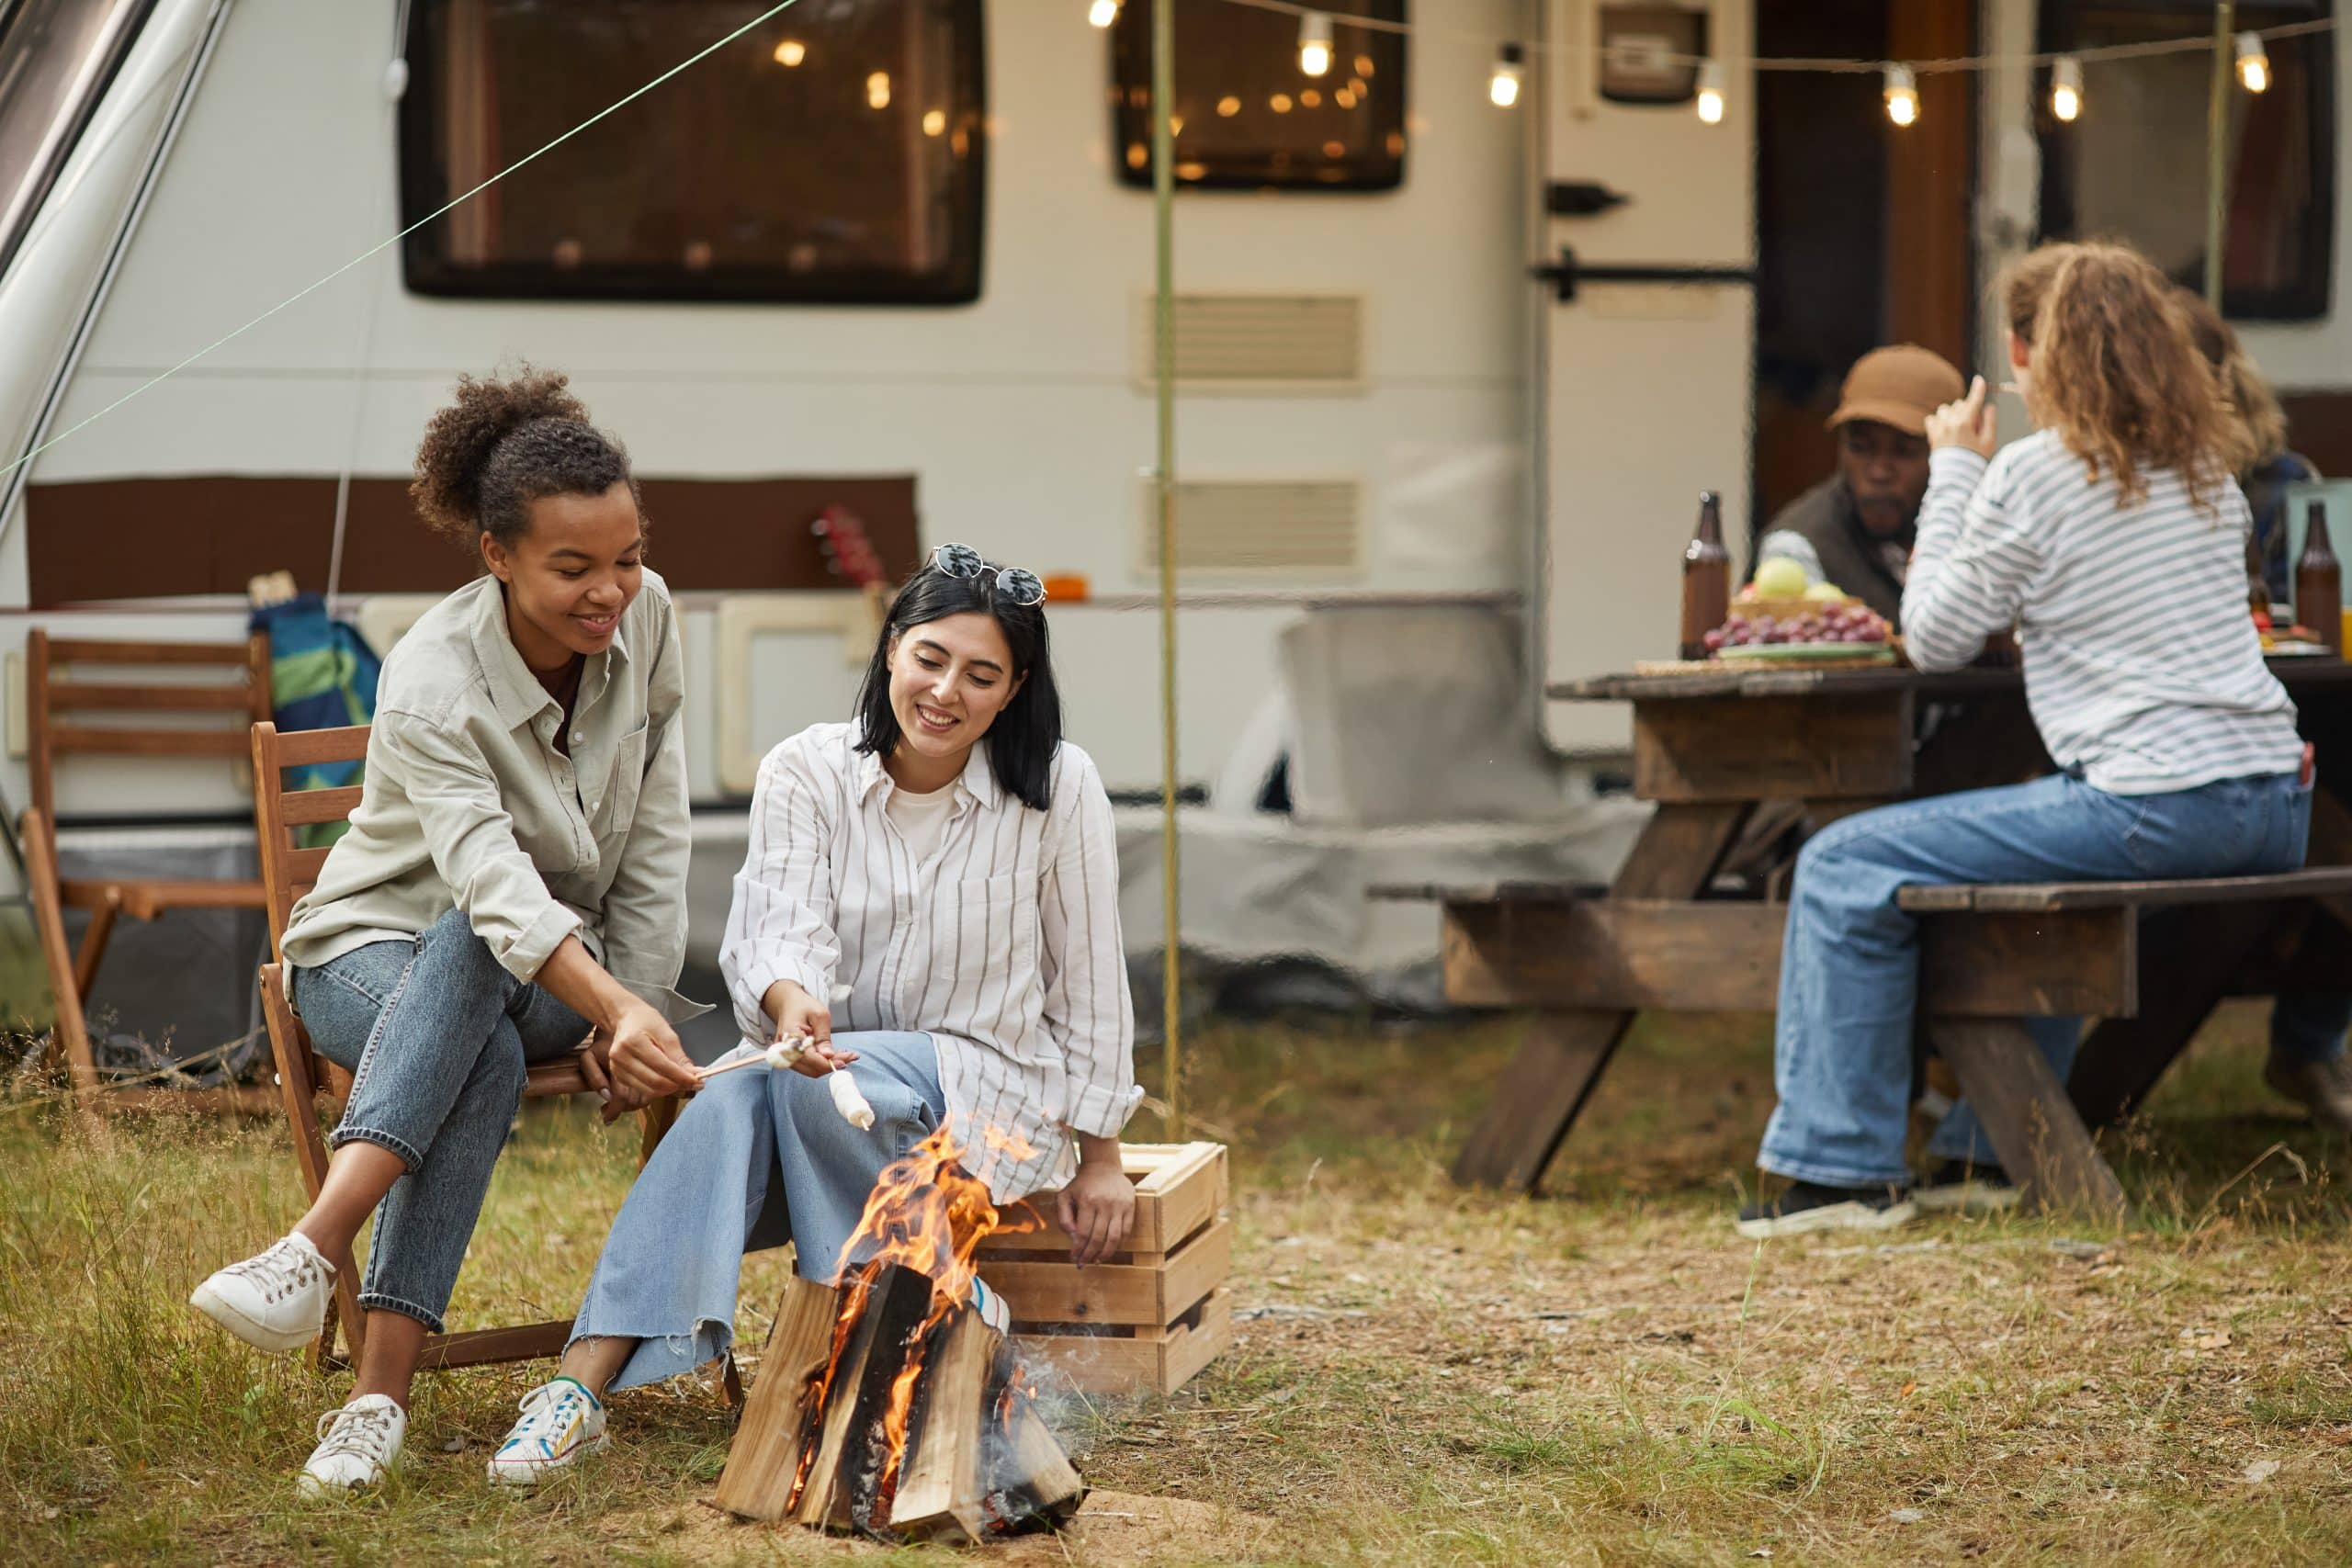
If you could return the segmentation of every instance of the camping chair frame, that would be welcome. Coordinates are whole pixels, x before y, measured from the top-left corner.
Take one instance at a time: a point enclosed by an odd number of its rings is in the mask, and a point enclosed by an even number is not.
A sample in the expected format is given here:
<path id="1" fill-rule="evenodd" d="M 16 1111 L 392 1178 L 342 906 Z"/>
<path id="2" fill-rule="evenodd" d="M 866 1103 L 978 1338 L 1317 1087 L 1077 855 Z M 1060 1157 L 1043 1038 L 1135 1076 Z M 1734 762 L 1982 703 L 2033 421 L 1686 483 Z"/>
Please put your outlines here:
<path id="1" fill-rule="evenodd" d="M 276 1097 L 260 1087 L 182 1089 L 107 1086 L 99 1079 L 85 1015 L 86 1001 L 117 920 L 124 915 L 149 921 L 169 909 L 260 909 L 266 902 L 261 881 L 111 877 L 63 879 L 58 850 L 54 769 L 59 758 L 76 755 L 242 761 L 248 755 L 247 725 L 271 716 L 268 640 L 260 634 L 233 644 L 56 639 L 37 627 L 28 634 L 26 687 L 31 805 L 21 818 L 21 838 L 38 933 L 56 1007 L 51 1059 L 63 1058 L 78 1105 L 86 1113 L 162 1105 L 185 1110 L 267 1113 Z M 60 666 L 228 667 L 243 675 L 232 683 L 58 679 Z M 237 719 L 235 727 L 72 722 L 69 716 L 87 712 L 179 719 L 226 714 Z M 63 912 L 72 908 L 91 912 L 78 952 L 69 950 Z"/>
<path id="2" fill-rule="evenodd" d="M 369 728 L 364 726 L 280 734 L 272 722 L 261 722 L 252 731 L 256 823 L 274 959 L 260 969 L 259 984 L 285 1111 L 307 1189 L 314 1200 L 325 1180 L 329 1156 L 319 1111 L 322 1097 L 338 1108 L 351 1090 L 349 1074 L 316 1052 L 288 996 L 281 944 L 293 904 L 317 882 L 330 851 L 296 845 L 295 831 L 303 826 L 344 820 L 359 805 L 362 784 L 290 791 L 284 789 L 284 769 L 365 760 Z M 505 1363 L 560 1355 L 569 1335 L 571 1319 L 429 1336 L 419 1366 L 429 1369 Z M 351 1269 L 336 1276 L 333 1305 L 313 1352 L 314 1363 L 325 1369 L 355 1364 L 362 1348 L 366 1325 Z M 574 1059 L 530 1066 L 523 1096 L 526 1100 L 593 1092 Z M 680 1104 L 674 1097 L 642 1110 L 641 1166 L 675 1118 Z M 338 1318 L 348 1345 L 347 1355 L 335 1349 Z M 723 1370 L 728 1389 L 735 1389 L 731 1359 Z"/>

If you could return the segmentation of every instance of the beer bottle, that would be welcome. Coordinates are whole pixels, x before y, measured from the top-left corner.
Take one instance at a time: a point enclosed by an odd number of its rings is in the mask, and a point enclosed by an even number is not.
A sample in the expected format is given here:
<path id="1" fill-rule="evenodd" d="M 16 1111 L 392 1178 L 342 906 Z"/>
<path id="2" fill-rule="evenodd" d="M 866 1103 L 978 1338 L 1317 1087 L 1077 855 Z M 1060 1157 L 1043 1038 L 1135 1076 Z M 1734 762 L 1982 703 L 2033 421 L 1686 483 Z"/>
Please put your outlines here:
<path id="1" fill-rule="evenodd" d="M 2306 533 L 2302 550 L 2296 566 L 2294 607 L 2298 623 L 2309 629 L 2336 655 L 2343 654 L 2341 566 L 2333 552 L 2323 502 L 2314 499 L 2308 503 Z"/>
<path id="2" fill-rule="evenodd" d="M 1697 528 L 1683 555 L 1679 656 L 1686 660 L 1704 660 L 1709 654 L 1704 641 L 1708 632 L 1724 624 L 1729 615 L 1729 557 L 1723 542 L 1718 495 L 1714 491 L 1702 491 Z"/>

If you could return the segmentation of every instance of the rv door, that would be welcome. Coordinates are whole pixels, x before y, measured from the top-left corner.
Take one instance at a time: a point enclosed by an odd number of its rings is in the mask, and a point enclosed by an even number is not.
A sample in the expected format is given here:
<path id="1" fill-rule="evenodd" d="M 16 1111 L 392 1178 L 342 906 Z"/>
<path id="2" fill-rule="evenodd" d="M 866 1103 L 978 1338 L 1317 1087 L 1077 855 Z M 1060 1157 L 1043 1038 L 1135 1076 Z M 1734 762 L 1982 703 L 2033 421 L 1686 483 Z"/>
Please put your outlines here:
<path id="1" fill-rule="evenodd" d="M 1720 121 L 1702 120 L 1690 54 L 1740 62 L 1751 53 L 1752 0 L 1627 5 L 1602 0 L 1544 0 L 1546 45 L 1538 72 L 1546 176 L 1532 231 L 1548 240 L 1537 276 L 1543 567 L 1536 633 L 1549 682 L 1623 671 L 1638 660 L 1673 658 L 1679 625 L 1680 552 L 1695 524 L 1701 491 L 1722 494 L 1725 537 L 1742 556 L 1750 487 L 1754 131 L 1750 76 L 1726 71 Z M 1575 754 L 1622 751 L 1630 745 L 1628 716 L 1620 706 L 1545 702 L 1545 734 L 1555 746 Z"/>

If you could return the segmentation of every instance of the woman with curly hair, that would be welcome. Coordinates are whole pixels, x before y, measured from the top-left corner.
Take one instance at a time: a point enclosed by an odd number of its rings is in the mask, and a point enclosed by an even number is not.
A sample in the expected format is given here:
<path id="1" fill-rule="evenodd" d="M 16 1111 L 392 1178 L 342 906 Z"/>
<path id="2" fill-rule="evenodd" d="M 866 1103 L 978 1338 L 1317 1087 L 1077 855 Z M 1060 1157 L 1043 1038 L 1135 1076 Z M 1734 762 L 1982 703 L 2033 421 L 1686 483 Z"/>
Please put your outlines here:
<path id="1" fill-rule="evenodd" d="M 2028 706 L 2059 773 L 2024 785 L 1942 795 L 1849 816 L 1814 837 L 1801 853 L 1791 894 L 1776 1030 L 1776 1107 L 1758 1162 L 1788 1186 L 1741 1211 L 1736 1226 L 1747 1236 L 1899 1224 L 1917 1210 L 1904 1157 L 1918 960 L 1917 920 L 1895 904 L 1905 885 L 2180 878 L 2278 872 L 2302 864 L 2311 809 L 2309 770 L 2291 701 L 2267 667 L 2245 605 L 2246 501 L 2230 476 L 2245 442 L 2163 272 L 2128 246 L 2049 245 L 2025 258 L 2003 284 L 2009 366 L 2038 431 L 1997 452 L 1984 379 L 1928 421 L 1931 475 L 1901 610 L 1909 656 L 1928 671 L 1965 665 L 1993 633 L 2019 627 Z M 2003 1196 L 1963 1106 L 1931 1140 L 1930 1156 L 1951 1163 L 1931 1186 L 1935 1207 L 1960 1207 Z M 2036 1040 L 2063 1079 L 2080 1037 L 2075 1020 L 2039 1020 Z"/>
<path id="2" fill-rule="evenodd" d="M 426 523 L 481 560 L 484 574 L 427 611 L 385 660 L 360 804 L 284 933 L 292 1001 L 319 1050 L 354 1075 L 322 1190 L 290 1235 L 202 1282 L 192 1303 L 232 1334 L 266 1351 L 293 1350 L 320 1333 L 337 1272 L 371 1211 L 377 1218 L 360 1300 L 368 1327 L 351 1400 L 326 1416 L 299 1485 L 306 1495 L 368 1487 L 383 1479 L 401 1451 L 411 1383 L 426 1335 L 438 1330 L 530 1065 L 574 1055 L 616 1115 L 695 1083 L 673 1025 L 699 1011 L 672 990 L 683 963 L 689 833 L 678 626 L 665 585 L 642 564 L 647 534 L 637 485 L 620 444 L 594 426 L 562 375 L 522 369 L 505 378 L 465 378 L 425 430 L 411 491 Z"/>

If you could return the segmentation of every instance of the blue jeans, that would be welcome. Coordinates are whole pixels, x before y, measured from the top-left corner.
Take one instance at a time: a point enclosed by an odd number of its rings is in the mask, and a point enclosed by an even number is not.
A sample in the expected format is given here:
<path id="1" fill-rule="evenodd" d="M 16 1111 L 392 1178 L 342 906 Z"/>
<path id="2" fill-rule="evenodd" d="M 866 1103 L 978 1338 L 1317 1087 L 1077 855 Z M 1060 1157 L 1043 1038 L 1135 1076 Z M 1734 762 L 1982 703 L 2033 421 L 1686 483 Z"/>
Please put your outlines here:
<path id="1" fill-rule="evenodd" d="M 638 1178 L 604 1247 L 571 1337 L 628 1337 L 640 1341 L 610 1387 L 616 1390 L 675 1376 L 714 1359 L 730 1346 L 743 1254 L 793 1241 L 802 1276 L 830 1283 L 881 1170 L 936 1129 L 946 1113 L 934 1043 L 927 1033 L 868 1032 L 837 1034 L 834 1043 L 860 1058 L 848 1068 L 875 1111 L 875 1124 L 862 1132 L 840 1116 L 825 1082 L 789 1070 L 747 1067 L 716 1077 L 691 1100 Z"/>
<path id="2" fill-rule="evenodd" d="M 2111 795 L 2064 773 L 2018 786 L 1953 794 L 1863 812 L 1833 824 L 1807 842 L 1798 860 L 1784 939 L 1776 1036 L 1776 1107 L 1758 1160 L 1768 1172 L 1847 1189 L 1908 1185 L 1902 1152 L 1910 1090 L 1918 956 L 1917 919 L 1895 907 L 1896 890 L 1911 885 L 2183 878 L 2279 872 L 2303 864 L 2310 814 L 2310 792 L 2291 774 L 2225 780 L 2187 791 L 2132 796 Z M 2079 1041 L 2079 1020 L 2029 1021 L 2062 1081 Z M 1991 1156 L 1964 1105 L 1937 1133 L 1936 1154 Z"/>
<path id="3" fill-rule="evenodd" d="M 2312 1064 L 2329 1061 L 2345 1055 L 2347 1029 L 2352 1029 L 2352 992 L 2301 990 L 2280 992 L 2274 1001 L 2270 1030 L 2270 1048 L 2274 1055 L 2289 1062 Z"/>
<path id="4" fill-rule="evenodd" d="M 412 941 L 370 942 L 315 968 L 293 970 L 292 1001 L 318 1050 L 354 1075 L 353 1091 L 330 1143 L 336 1149 L 355 1140 L 375 1143 L 400 1156 L 407 1169 L 378 1207 L 359 1301 L 364 1308 L 401 1313 L 438 1333 L 495 1165 L 520 1101 L 527 1065 L 566 1055 L 585 1041 L 591 1026 L 567 1005 L 503 970 L 460 911 L 453 910 Z"/>

